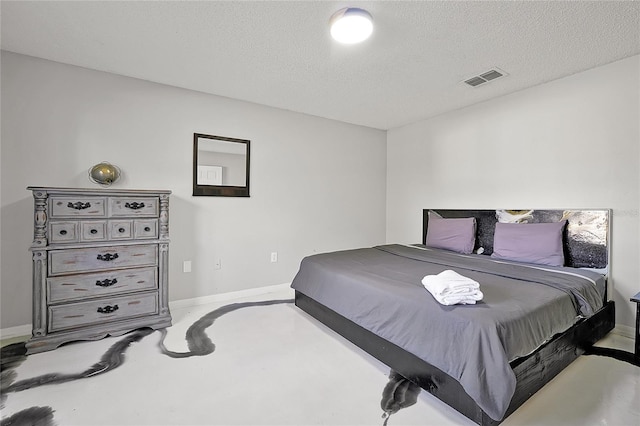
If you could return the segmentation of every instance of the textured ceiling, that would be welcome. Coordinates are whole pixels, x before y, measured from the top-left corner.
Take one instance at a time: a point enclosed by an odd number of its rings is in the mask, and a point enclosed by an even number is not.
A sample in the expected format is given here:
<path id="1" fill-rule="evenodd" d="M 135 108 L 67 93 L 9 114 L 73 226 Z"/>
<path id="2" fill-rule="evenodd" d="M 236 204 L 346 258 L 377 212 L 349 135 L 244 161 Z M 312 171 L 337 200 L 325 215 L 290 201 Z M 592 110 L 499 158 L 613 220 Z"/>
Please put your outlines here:
<path id="1" fill-rule="evenodd" d="M 389 129 L 579 72 L 640 53 L 640 2 L 561 1 L 541 2 L 492 1 L 364 2 L 305 1 L 293 2 L 113 2 L 1 1 L 1 48 L 9 51 L 300 112 L 381 129 Z M 338 8 L 355 5 L 369 10 L 374 19 L 374 35 L 363 44 L 348 46 L 337 44 L 330 39 L 327 21 Z M 460 81 L 494 67 L 506 71 L 509 75 L 474 89 Z"/>

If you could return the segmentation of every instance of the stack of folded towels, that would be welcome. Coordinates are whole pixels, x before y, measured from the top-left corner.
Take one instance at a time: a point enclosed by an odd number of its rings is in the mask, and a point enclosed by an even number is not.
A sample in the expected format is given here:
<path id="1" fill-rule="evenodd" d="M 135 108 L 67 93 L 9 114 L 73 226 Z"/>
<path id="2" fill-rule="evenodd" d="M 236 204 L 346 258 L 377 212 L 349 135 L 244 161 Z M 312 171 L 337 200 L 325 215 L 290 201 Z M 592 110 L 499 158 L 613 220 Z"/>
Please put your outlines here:
<path id="1" fill-rule="evenodd" d="M 452 270 L 446 270 L 437 275 L 428 275 L 423 278 L 422 283 L 438 302 L 444 305 L 465 304 L 474 304 L 478 301 L 482 300 L 483 295 L 479 288 L 479 283 L 469 278 L 463 276 Z"/>

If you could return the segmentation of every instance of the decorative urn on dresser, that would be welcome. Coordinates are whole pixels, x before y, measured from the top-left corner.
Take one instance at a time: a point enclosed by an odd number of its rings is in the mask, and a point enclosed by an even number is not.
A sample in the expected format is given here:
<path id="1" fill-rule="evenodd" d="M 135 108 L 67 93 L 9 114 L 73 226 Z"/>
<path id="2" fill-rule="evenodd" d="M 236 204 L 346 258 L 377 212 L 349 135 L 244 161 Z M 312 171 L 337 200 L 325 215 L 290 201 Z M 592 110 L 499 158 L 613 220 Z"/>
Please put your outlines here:
<path id="1" fill-rule="evenodd" d="M 77 340 L 97 340 L 109 335 L 117 336 L 142 327 L 158 329 L 171 326 L 171 318 L 168 305 L 169 198 L 171 191 L 55 188 L 45 187 L 28 187 L 34 198 L 34 238 L 31 247 L 33 262 L 33 321 L 32 338 L 26 343 L 27 353 L 35 353 L 54 349 L 64 343 Z"/>

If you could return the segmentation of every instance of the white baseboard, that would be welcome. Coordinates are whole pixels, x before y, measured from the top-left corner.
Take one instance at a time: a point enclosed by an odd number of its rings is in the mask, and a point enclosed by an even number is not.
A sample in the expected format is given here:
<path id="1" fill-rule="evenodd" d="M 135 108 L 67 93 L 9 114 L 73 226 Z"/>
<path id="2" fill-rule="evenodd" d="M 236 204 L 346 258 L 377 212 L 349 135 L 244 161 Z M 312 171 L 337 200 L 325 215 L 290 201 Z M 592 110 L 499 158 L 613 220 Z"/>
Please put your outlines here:
<path id="1" fill-rule="evenodd" d="M 286 290 L 290 287 L 290 283 L 269 286 L 249 289 L 225 293 L 180 300 L 169 302 L 170 309 L 176 309 L 201 305 L 214 302 L 226 301 L 238 298 L 260 295 Z M 18 326 L 0 329 L 0 339 L 4 340 L 16 337 L 31 336 L 32 328 L 31 323 Z"/>
<path id="2" fill-rule="evenodd" d="M 0 339 L 2 340 L 25 336 L 31 336 L 32 330 L 31 324 L 25 324 L 19 326 L 11 327 L 0 329 Z"/>
<path id="3" fill-rule="evenodd" d="M 631 339 L 635 339 L 635 328 L 620 324 L 616 324 L 616 325 L 612 331 L 612 333 L 620 335 Z"/>
<path id="4" fill-rule="evenodd" d="M 259 295 L 282 291 L 290 288 L 290 283 L 255 288 L 225 293 L 203 296 L 190 299 L 185 299 L 169 302 L 170 309 L 178 309 L 218 302 Z M 291 290 L 292 294 L 293 297 L 293 290 Z"/>

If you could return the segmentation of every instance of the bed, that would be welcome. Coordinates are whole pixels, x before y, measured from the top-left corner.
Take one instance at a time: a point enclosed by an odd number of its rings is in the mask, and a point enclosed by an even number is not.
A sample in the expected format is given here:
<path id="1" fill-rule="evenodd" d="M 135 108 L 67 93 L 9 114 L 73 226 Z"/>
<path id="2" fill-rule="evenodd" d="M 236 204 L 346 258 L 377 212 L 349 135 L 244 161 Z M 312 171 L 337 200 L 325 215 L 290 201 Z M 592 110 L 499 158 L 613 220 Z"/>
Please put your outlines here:
<path id="1" fill-rule="evenodd" d="M 590 346 L 609 332 L 615 326 L 615 306 L 608 300 L 606 279 L 609 269 L 609 210 L 424 210 L 422 244 L 409 245 L 393 244 L 309 256 L 304 259 L 292 283 L 298 307 L 478 424 L 499 424 Z M 483 298 L 476 304 L 443 306 L 420 284 L 423 276 L 435 276 L 445 270 L 453 270 L 479 283 Z"/>

